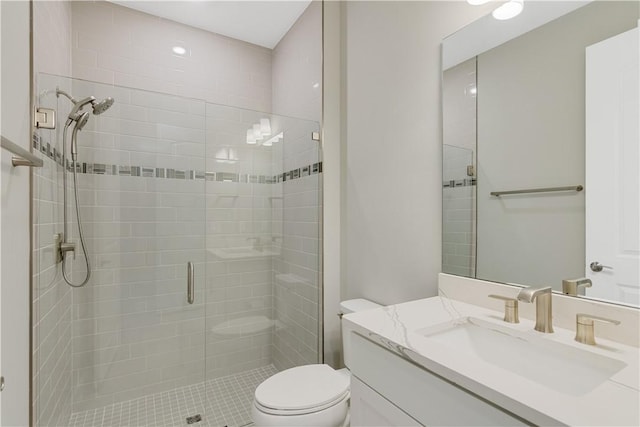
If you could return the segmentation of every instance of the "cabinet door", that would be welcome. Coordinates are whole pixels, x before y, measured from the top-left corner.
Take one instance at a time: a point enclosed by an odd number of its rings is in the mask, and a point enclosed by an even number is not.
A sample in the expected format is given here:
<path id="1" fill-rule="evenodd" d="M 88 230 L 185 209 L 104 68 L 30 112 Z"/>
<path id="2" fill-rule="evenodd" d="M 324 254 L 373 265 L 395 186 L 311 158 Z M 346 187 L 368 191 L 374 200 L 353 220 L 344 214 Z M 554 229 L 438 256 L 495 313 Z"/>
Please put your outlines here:
<path id="1" fill-rule="evenodd" d="M 470 393 L 464 389 L 402 358 L 388 350 L 357 334 L 351 333 L 351 373 L 368 386 L 423 425 L 440 426 L 500 426 L 511 427 L 529 424 L 499 407 Z"/>
<path id="2" fill-rule="evenodd" d="M 352 376 L 351 381 L 351 426 L 355 427 L 362 426 L 372 427 L 401 426 L 421 426 L 421 424 L 412 418 L 400 409 L 357 378 Z"/>

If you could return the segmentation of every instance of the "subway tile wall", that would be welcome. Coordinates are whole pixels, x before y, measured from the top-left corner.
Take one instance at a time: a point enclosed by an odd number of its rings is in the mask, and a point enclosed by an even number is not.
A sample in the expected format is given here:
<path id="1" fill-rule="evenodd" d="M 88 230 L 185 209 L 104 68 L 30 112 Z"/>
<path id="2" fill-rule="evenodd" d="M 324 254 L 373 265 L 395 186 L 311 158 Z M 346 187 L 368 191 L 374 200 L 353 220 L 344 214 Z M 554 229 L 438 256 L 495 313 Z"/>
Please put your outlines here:
<path id="1" fill-rule="evenodd" d="M 262 111 L 271 111 L 271 50 L 133 10 L 105 1 L 72 1 L 73 41 L 72 58 L 73 76 L 77 78 L 201 99 L 214 103 Z M 177 45 L 185 47 L 187 52 L 183 57 L 172 53 L 172 47 Z"/>
<path id="2" fill-rule="evenodd" d="M 446 70 L 443 74 L 443 168 L 443 237 L 442 272 L 465 276 L 474 277 L 476 268 L 476 197 L 476 176 L 475 171 L 470 174 L 466 167 L 476 165 L 476 103 L 477 99 L 476 68 L 476 59 L 473 58 Z"/>
<path id="3" fill-rule="evenodd" d="M 207 171 L 215 170 L 222 179 L 207 183 L 206 200 L 207 274 L 207 316 L 206 323 L 207 345 L 207 357 L 206 370 L 208 378 L 214 378 L 271 364 L 271 334 L 274 326 L 271 275 L 273 253 L 270 205 L 272 201 L 272 184 L 256 182 L 232 182 L 237 174 L 245 174 L 269 176 L 276 173 L 271 164 L 271 147 L 246 144 L 247 130 L 264 118 L 270 119 L 274 134 L 278 131 L 273 117 L 255 112 L 211 104 L 207 104 L 207 150 L 206 165 Z"/>
<path id="4" fill-rule="evenodd" d="M 273 341 L 273 363 L 280 370 L 303 364 L 318 363 L 322 351 L 319 334 L 321 323 L 318 312 L 321 300 L 322 280 L 320 268 L 322 264 L 321 255 L 322 188 L 321 175 L 311 175 L 298 180 L 278 184 L 277 188 L 279 199 L 274 199 L 273 210 L 274 237 L 282 252 L 273 262 L 274 315 L 276 324 Z M 303 118 L 310 121 L 292 124 L 279 151 L 274 150 L 274 167 L 288 170 L 321 161 L 320 142 L 312 141 L 309 137 L 311 132 L 319 129 L 318 124 L 321 120 L 322 68 L 322 2 L 313 0 L 310 5 L 274 49 L 272 59 L 273 66 L 272 79 L 273 84 L 272 111 L 277 114 Z"/>
<path id="5" fill-rule="evenodd" d="M 45 159 L 44 167 L 34 169 L 32 182 L 34 218 L 33 232 L 32 325 L 32 417 L 35 425 L 64 425 L 71 412 L 71 290 L 56 272 L 54 260 L 53 234 L 62 231 L 61 204 L 62 185 L 59 172 L 54 162 Z M 33 1 L 33 53 L 34 85 L 38 103 L 44 107 L 57 109 L 56 96 L 41 95 L 38 89 L 54 88 L 65 83 L 52 78 L 40 86 L 37 77 L 41 71 L 62 75 L 71 75 L 71 4 L 67 2 Z M 57 131 L 41 130 L 37 137 L 52 144 L 53 148 L 60 149 Z"/>
<path id="6" fill-rule="evenodd" d="M 73 412 L 95 408 L 202 381 L 204 374 L 204 319 L 205 217 L 193 213 L 204 211 L 205 180 L 168 179 L 151 176 L 130 176 L 131 166 L 138 165 L 144 169 L 171 168 L 175 171 L 205 169 L 205 102 L 178 97 L 73 80 L 73 93 L 92 94 L 98 98 L 113 96 L 117 103 L 101 116 L 93 116 L 78 137 L 80 163 L 119 165 L 117 175 L 83 173 L 78 176 L 80 210 L 93 273 L 87 286 L 73 290 L 72 337 Z M 186 264 L 193 261 L 196 270 L 195 303 L 191 305 L 186 302 Z M 85 275 L 82 257 L 76 256 L 74 275 L 79 280 Z M 74 228 L 74 240 L 79 239 Z"/>
<path id="7" fill-rule="evenodd" d="M 119 402 L 209 379 L 268 365 L 278 357 L 280 367 L 317 362 L 318 336 L 320 162 L 317 143 L 310 136 L 319 129 L 315 122 L 269 115 L 165 95 L 69 79 L 56 85 L 76 93 L 91 93 L 100 98 L 112 95 L 118 103 L 101 116 L 93 116 L 78 136 L 79 162 L 86 167 L 78 175 L 80 211 L 93 274 L 86 287 L 74 289 L 71 310 L 72 409 L 74 413 Z M 271 147 L 246 145 L 246 130 L 263 118 L 271 119 L 273 133 L 283 132 L 285 138 Z M 196 263 L 196 302 L 192 306 L 186 303 L 186 262 Z M 83 255 L 79 250 L 73 265 L 73 281 L 80 282 L 85 274 Z M 311 164 L 281 176 L 287 158 Z M 144 171 L 173 170 L 173 177 L 140 174 Z M 283 276 L 295 282 L 294 287 L 282 288 Z M 71 240 L 78 242 L 77 229 L 70 228 Z M 77 220 L 71 208 L 72 225 Z"/>
<path id="8" fill-rule="evenodd" d="M 281 256 L 274 258 L 273 278 L 274 298 L 274 313 L 276 321 L 273 344 L 273 364 L 280 370 L 300 365 L 319 362 L 320 340 L 319 330 L 321 323 L 319 312 L 321 297 L 321 242 L 320 238 L 321 210 L 321 175 L 313 175 L 300 179 L 283 183 L 280 188 L 284 196 L 279 202 L 283 209 L 274 208 L 274 226 L 282 231 Z"/>
<path id="9" fill-rule="evenodd" d="M 467 166 L 472 164 L 473 154 L 471 150 L 452 146 L 444 145 L 443 156 L 443 250 L 442 258 L 443 272 L 453 274 L 470 277 L 475 277 L 476 261 L 476 234 L 475 230 L 476 218 L 476 211 L 475 207 L 476 193 L 475 178 L 467 175 Z"/>
<path id="10" fill-rule="evenodd" d="M 32 325 L 33 354 L 32 361 L 33 418 L 37 425 L 63 425 L 71 414 L 71 331 L 72 295 L 71 290 L 62 279 L 55 262 L 55 253 L 54 234 L 62 231 L 62 183 L 59 170 L 56 163 L 42 155 L 45 160 L 43 168 L 34 169 L 33 190 L 34 199 L 33 254 Z M 34 137 L 58 147 L 55 131 L 42 131 Z M 56 101 L 54 97 L 43 104 L 55 108 Z"/>
<path id="11" fill-rule="evenodd" d="M 69 413 L 101 406 L 200 381 L 274 363 L 280 368 L 318 361 L 318 297 L 320 286 L 319 236 L 321 168 L 318 143 L 310 139 L 311 131 L 319 131 L 317 123 L 270 115 L 274 129 L 285 129 L 285 141 L 272 147 L 246 147 L 246 129 L 265 115 L 171 95 L 178 94 L 260 110 L 281 109 L 295 116 L 319 106 L 321 89 L 315 88 L 295 98 L 296 87 L 277 84 L 271 80 L 271 51 L 103 2 L 36 2 L 33 15 L 66 21 L 53 28 L 71 38 L 73 76 L 108 84 L 42 75 L 38 88 L 51 90 L 57 86 L 77 96 L 113 97 L 117 101 L 106 114 L 92 117 L 79 136 L 81 163 L 114 166 L 115 176 L 98 168 L 79 174 L 81 213 L 94 272 L 88 287 L 74 290 L 53 274 L 53 231 L 61 230 L 61 169 L 51 159 L 34 182 L 38 223 L 35 227 L 34 284 L 45 288 L 34 292 L 34 417 L 38 425 L 64 424 Z M 280 49 L 277 60 L 299 79 L 319 80 L 320 70 L 295 59 L 300 49 Z M 196 262 L 196 303 L 186 305 L 186 261 Z M 58 107 L 60 121 L 71 104 L 42 91 L 39 105 Z M 191 42 L 190 57 L 180 58 L 167 52 L 175 40 Z M 40 141 L 60 153 L 59 136 L 39 130 Z M 252 181 L 252 177 L 273 176 L 289 171 L 288 180 L 270 184 Z M 83 257 L 79 251 L 71 273 L 76 283 L 84 277 Z M 191 171 L 216 171 L 214 179 L 180 179 Z M 299 36 L 305 39 L 294 26 L 281 45 L 294 47 Z M 173 169 L 176 178 L 158 179 L 143 172 Z M 37 25 L 34 38 L 46 45 L 44 23 Z M 59 63 L 42 70 L 61 75 L 70 75 Z M 271 105 L 271 83 L 284 101 Z M 160 43 L 150 47 L 150 34 L 161 34 Z M 116 84 L 160 91 L 166 94 L 124 88 Z M 317 58 L 319 62 L 321 33 L 317 32 Z M 136 176 L 135 167 L 140 165 L 143 176 Z M 77 230 L 71 230 L 71 239 L 77 241 Z M 77 223 L 71 208 L 72 224 Z"/>

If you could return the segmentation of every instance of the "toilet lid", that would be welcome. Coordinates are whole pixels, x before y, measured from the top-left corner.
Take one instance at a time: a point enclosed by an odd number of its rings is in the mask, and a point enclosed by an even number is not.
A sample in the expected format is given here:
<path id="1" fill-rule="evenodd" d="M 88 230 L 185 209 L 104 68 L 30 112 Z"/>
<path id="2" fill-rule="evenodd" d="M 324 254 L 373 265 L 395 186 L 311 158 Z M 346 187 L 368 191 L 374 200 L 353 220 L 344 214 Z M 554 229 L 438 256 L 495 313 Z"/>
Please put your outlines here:
<path id="1" fill-rule="evenodd" d="M 342 399 L 349 389 L 349 378 L 338 373 L 328 365 L 318 364 L 316 365 L 307 365 L 291 368 L 273 375 L 258 386 L 255 392 L 255 400 L 261 407 L 279 410 L 298 411 L 312 409 L 324 406 L 338 400 Z"/>

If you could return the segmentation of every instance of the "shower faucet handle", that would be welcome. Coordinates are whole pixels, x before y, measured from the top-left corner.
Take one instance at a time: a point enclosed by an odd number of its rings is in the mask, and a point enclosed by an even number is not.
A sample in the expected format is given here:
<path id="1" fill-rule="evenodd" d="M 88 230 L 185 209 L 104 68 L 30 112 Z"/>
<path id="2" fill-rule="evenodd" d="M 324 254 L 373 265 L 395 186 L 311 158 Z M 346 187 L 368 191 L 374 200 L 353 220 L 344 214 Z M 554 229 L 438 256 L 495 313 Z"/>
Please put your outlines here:
<path id="1" fill-rule="evenodd" d="M 59 249 L 63 259 L 65 258 L 65 253 L 68 252 L 72 252 L 73 254 L 73 258 L 75 261 L 76 257 L 76 253 L 75 248 L 76 250 L 76 244 L 74 243 L 65 242 L 61 242 L 59 246 Z"/>

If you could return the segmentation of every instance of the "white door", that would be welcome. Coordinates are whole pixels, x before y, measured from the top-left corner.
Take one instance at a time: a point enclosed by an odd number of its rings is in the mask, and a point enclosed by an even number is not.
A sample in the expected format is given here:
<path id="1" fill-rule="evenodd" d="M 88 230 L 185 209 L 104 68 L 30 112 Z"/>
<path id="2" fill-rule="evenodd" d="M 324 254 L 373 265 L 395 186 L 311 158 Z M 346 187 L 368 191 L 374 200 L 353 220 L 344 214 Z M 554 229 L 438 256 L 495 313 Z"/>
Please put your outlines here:
<path id="1" fill-rule="evenodd" d="M 640 138 L 639 128 L 640 110 L 639 32 L 636 28 L 586 48 L 586 256 L 585 275 L 593 281 L 593 287 L 587 290 L 587 295 L 632 304 L 640 304 L 640 193 L 639 152 Z"/>

